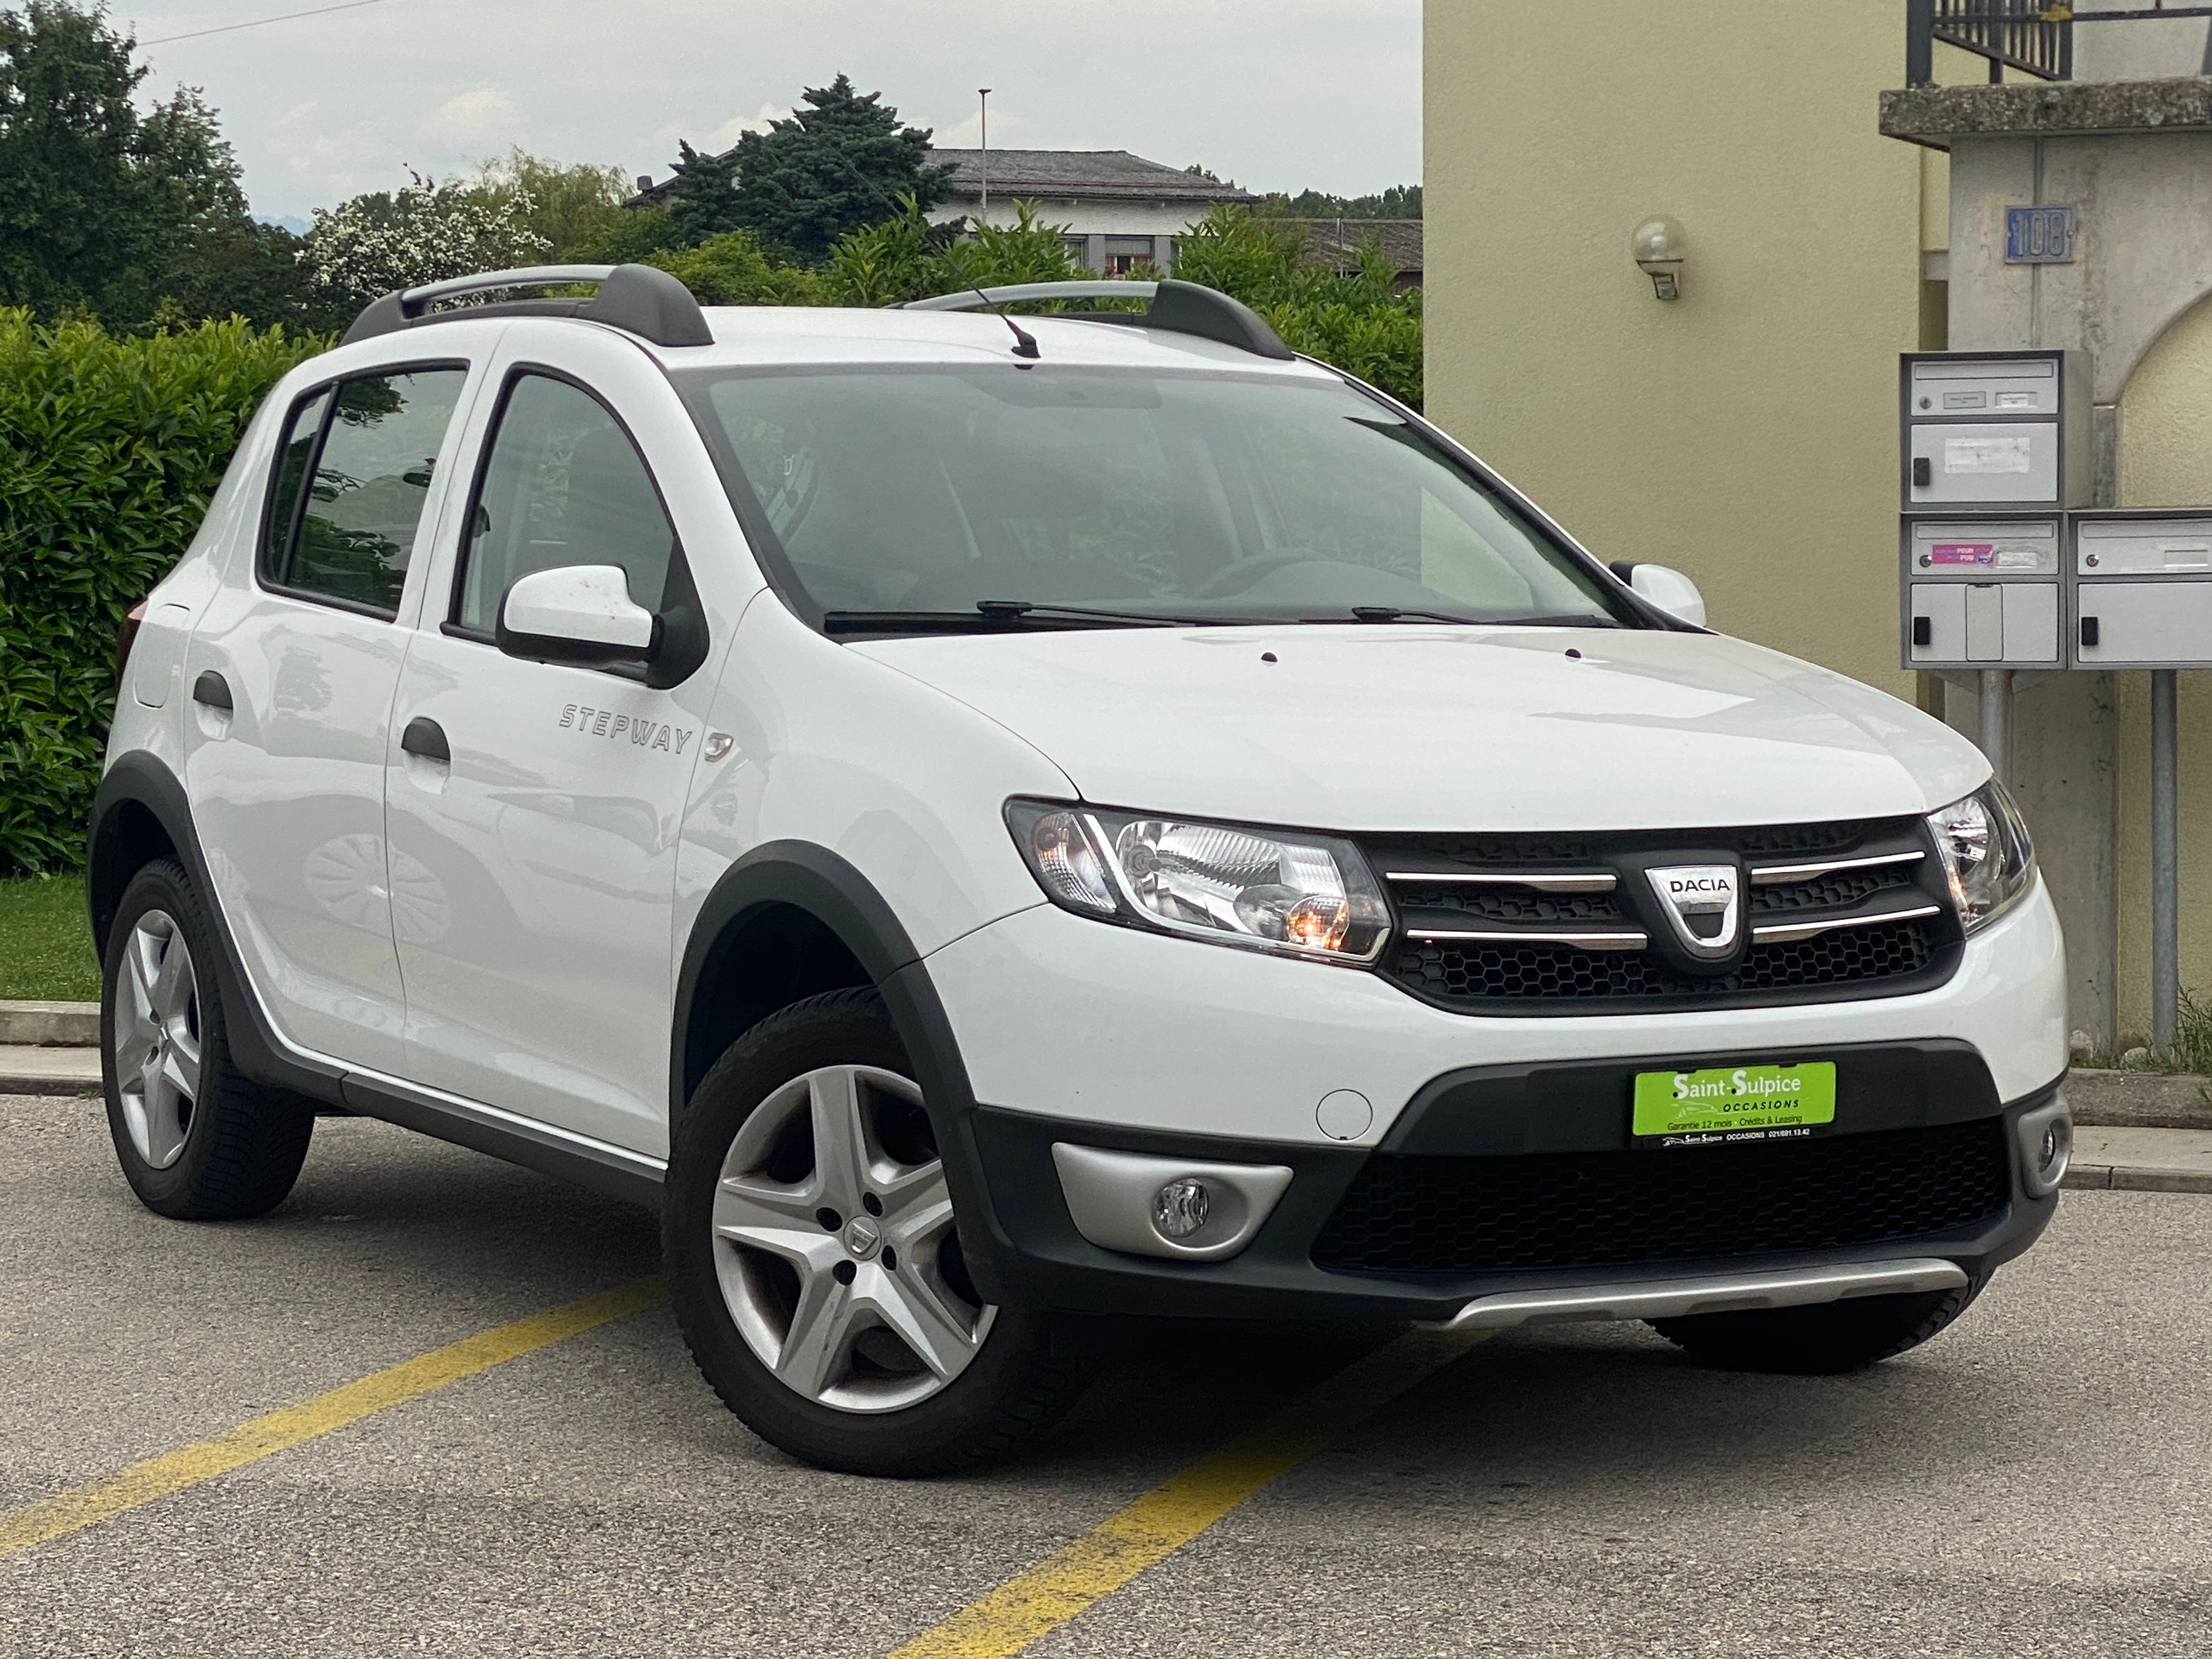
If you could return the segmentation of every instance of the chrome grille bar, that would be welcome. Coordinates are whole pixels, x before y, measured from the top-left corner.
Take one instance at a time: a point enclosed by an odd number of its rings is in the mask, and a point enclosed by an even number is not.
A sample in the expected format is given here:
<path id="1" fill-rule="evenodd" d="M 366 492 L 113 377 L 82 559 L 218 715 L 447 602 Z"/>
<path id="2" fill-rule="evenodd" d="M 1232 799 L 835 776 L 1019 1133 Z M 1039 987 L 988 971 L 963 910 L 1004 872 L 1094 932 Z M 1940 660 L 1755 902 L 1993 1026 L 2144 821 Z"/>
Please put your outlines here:
<path id="1" fill-rule="evenodd" d="M 1460 943 L 1467 942 L 1514 945 L 1559 945 L 1591 951 L 1642 951 L 1649 948 L 1649 936 L 1638 930 L 1564 930 L 1535 928 L 1510 930 L 1469 931 L 1414 927 L 1407 931 L 1406 938 L 1417 941 Z"/>
<path id="2" fill-rule="evenodd" d="M 1389 871 L 1384 878 L 1392 884 L 1441 884 L 1520 886 L 1547 893 L 1595 893 L 1613 891 L 1618 882 L 1611 872 L 1479 872 Z"/>
<path id="3" fill-rule="evenodd" d="M 1749 871 L 1749 879 L 1753 885 L 1770 885 L 1815 879 L 1834 872 L 1917 863 L 1926 857 L 1924 851 L 1914 850 L 1843 860 L 1835 860 L 1791 865 L 1755 866 Z"/>
<path id="4" fill-rule="evenodd" d="M 1752 934 L 1753 944 L 1796 943 L 1836 929 L 1872 926 L 1929 917 L 1941 914 L 1942 908 L 1933 903 L 1912 908 L 1893 909 L 1876 914 L 1823 919 L 1795 923 L 1754 927 Z"/>

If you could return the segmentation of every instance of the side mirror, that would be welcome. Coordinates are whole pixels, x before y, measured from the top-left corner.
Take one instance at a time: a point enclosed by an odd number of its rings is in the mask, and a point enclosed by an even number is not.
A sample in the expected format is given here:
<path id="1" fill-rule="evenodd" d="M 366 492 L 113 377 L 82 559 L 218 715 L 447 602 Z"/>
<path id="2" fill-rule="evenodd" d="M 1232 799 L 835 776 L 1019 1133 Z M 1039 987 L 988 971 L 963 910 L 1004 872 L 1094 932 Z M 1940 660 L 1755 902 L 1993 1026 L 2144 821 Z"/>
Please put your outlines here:
<path id="1" fill-rule="evenodd" d="M 1611 568 L 1638 596 L 1680 621 L 1702 628 L 1707 625 L 1706 605 L 1698 587 L 1689 577 L 1668 567 L 1652 563 L 1628 563 L 1621 561 Z"/>
<path id="2" fill-rule="evenodd" d="M 624 571 L 616 565 L 559 567 L 524 575 L 512 584 L 502 599 L 496 629 L 496 641 L 502 653 L 527 659 L 599 666 L 622 662 L 650 662 L 658 653 L 662 635 L 662 619 L 632 601 Z"/>

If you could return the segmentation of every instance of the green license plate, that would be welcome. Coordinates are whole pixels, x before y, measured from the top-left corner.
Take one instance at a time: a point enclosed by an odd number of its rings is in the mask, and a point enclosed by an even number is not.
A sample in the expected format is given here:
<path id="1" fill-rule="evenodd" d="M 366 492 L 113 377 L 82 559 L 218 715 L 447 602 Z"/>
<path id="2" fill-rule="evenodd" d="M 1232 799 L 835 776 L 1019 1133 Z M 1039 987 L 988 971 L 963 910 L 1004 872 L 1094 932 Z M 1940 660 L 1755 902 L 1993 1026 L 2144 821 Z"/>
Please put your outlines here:
<path id="1" fill-rule="evenodd" d="M 1636 1137 L 1663 1145 L 1693 1144 L 1714 1139 L 1737 1140 L 1787 1139 L 1809 1137 L 1814 1126 L 1831 1124 L 1835 1119 L 1836 1067 L 1832 1062 L 1808 1062 L 1788 1066 L 1752 1065 L 1692 1071 L 1638 1073 L 1635 1078 L 1632 1132 Z"/>

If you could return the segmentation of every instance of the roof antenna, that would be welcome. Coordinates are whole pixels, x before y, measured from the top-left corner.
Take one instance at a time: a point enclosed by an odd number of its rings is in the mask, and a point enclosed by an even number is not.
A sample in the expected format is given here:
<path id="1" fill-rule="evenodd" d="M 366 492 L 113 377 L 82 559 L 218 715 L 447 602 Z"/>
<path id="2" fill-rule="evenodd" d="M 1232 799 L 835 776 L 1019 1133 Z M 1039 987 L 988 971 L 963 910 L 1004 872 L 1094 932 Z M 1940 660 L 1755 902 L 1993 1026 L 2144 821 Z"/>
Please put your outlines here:
<path id="1" fill-rule="evenodd" d="M 971 283 L 971 289 L 983 301 L 986 307 L 993 310 L 1012 331 L 1016 343 L 1012 349 L 1015 356 L 1027 360 L 1038 360 L 1041 355 L 1036 338 L 1024 329 L 1004 309 L 1003 302 L 994 302 L 981 286 Z"/>

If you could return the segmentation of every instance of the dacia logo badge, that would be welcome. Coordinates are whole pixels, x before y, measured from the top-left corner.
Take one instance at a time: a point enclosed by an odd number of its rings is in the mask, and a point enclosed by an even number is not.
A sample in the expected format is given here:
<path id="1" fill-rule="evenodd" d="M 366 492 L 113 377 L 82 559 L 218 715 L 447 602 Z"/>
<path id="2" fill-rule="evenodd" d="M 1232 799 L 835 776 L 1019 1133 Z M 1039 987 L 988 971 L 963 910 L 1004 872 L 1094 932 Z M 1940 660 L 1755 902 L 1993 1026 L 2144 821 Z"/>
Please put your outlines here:
<path id="1" fill-rule="evenodd" d="M 1717 864 L 1650 868 L 1645 873 L 1680 945 L 1693 958 L 1716 962 L 1731 956 L 1737 947 L 1741 926 L 1741 872 L 1735 865 Z"/>

